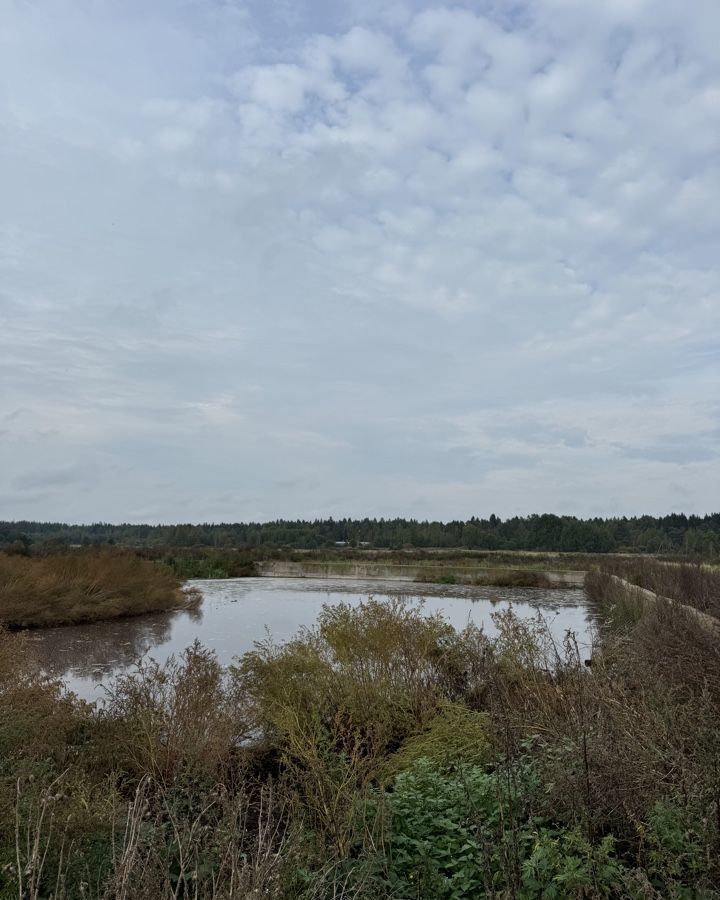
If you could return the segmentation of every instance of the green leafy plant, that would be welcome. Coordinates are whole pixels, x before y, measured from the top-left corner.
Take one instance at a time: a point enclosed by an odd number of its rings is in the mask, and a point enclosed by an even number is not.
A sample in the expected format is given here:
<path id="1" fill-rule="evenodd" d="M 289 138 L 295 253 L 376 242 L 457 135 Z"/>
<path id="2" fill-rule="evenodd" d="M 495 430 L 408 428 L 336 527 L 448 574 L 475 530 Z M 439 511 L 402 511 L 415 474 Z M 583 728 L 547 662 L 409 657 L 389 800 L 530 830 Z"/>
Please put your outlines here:
<path id="1" fill-rule="evenodd" d="M 382 797 L 388 808 L 389 831 L 386 840 L 385 885 L 398 896 L 442 900 L 470 900 L 477 897 L 512 897 L 524 900 L 614 897 L 626 871 L 615 855 L 615 839 L 610 836 L 591 844 L 578 828 L 565 829 L 532 814 L 533 800 L 541 788 L 533 769 L 523 762 L 491 772 L 480 766 L 459 765 L 450 772 L 442 772 L 427 759 L 420 759 L 408 770 L 398 775 L 391 790 Z"/>
<path id="2" fill-rule="evenodd" d="M 389 759 L 384 771 L 390 776 L 410 768 L 420 759 L 427 759 L 437 768 L 441 770 L 460 764 L 476 764 L 488 761 L 492 752 L 489 739 L 490 727 L 490 718 L 487 713 L 472 710 L 458 703 L 446 703 L 440 709 L 437 715 L 431 719 L 424 730 L 409 737 Z"/>

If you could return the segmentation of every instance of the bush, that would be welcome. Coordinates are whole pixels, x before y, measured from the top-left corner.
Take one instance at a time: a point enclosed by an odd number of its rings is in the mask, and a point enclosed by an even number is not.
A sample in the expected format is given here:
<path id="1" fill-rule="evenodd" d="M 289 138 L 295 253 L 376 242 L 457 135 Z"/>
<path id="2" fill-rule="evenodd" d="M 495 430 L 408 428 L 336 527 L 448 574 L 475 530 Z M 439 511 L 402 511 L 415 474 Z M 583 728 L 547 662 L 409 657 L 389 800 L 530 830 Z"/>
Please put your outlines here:
<path id="1" fill-rule="evenodd" d="M 108 693 L 105 707 L 99 714 L 99 723 L 106 732 L 106 743 L 113 767 L 119 767 L 137 777 L 148 775 L 167 783 L 181 775 L 218 775 L 231 760 L 234 752 L 248 736 L 246 713 L 233 681 L 217 660 L 215 654 L 196 643 L 178 658 L 172 657 L 162 666 L 152 660 L 141 662 L 136 671 L 119 676 Z"/>
<path id="2" fill-rule="evenodd" d="M 660 800 L 654 804 L 648 819 L 647 827 L 643 829 L 643 842 L 642 853 L 648 877 L 656 888 L 682 888 L 707 880 L 712 874 L 709 870 L 705 853 L 703 836 L 696 827 L 696 823 L 702 821 L 703 811 L 684 809 L 666 800 Z"/>
<path id="3" fill-rule="evenodd" d="M 472 658 L 483 638 L 474 628 L 459 634 L 439 616 L 423 617 L 418 610 L 400 599 L 387 603 L 370 600 L 355 607 L 343 604 L 323 609 L 316 629 L 306 631 L 297 639 L 279 648 L 267 643 L 245 657 L 236 674 L 256 713 L 255 729 L 280 750 L 300 803 L 311 812 L 314 825 L 330 837 L 337 853 L 342 856 L 356 836 L 356 797 L 361 798 L 382 772 L 388 754 L 398 749 L 407 738 L 423 730 L 445 702 L 467 690 L 474 676 Z"/>
<path id="4" fill-rule="evenodd" d="M 427 759 L 438 769 L 443 771 L 464 763 L 483 763 L 489 761 L 492 752 L 490 741 L 491 726 L 489 717 L 486 713 L 475 711 L 456 703 L 447 703 L 440 707 L 439 712 L 429 722 L 424 730 L 407 738 L 401 746 L 389 759 L 385 770 L 387 774 L 394 775 L 412 767 L 419 759 Z"/>
<path id="5" fill-rule="evenodd" d="M 31 655 L 27 642 L 20 636 L 9 633 L 0 628 L 0 770 L 17 760 L 50 759 L 61 761 L 66 758 L 72 734 L 81 727 L 86 715 L 85 707 L 65 692 L 61 681 L 44 675 Z"/>
<path id="6" fill-rule="evenodd" d="M 162 562 L 173 570 L 176 575 L 183 580 L 192 579 L 220 579 L 257 576 L 257 568 L 254 560 L 243 554 L 229 550 L 222 551 L 203 548 L 198 548 L 191 550 L 187 549 L 183 551 L 177 549 L 162 555 Z M 149 554 L 153 558 L 157 558 L 153 555 Z"/>
<path id="7" fill-rule="evenodd" d="M 459 634 L 438 615 L 426 617 L 406 602 L 398 599 L 387 603 L 371 600 L 354 607 L 344 604 L 323 608 L 316 629 L 307 630 L 297 639 L 279 647 L 267 643 L 245 656 L 237 673 L 252 701 L 258 717 L 257 726 L 292 753 L 301 752 L 302 744 L 321 732 L 332 735 L 338 749 L 349 750 L 357 745 L 365 756 L 374 758 L 398 748 L 405 739 L 429 723 L 445 700 L 454 700 L 467 691 L 475 676 L 473 656 L 485 643 L 480 633 L 472 627 Z"/>

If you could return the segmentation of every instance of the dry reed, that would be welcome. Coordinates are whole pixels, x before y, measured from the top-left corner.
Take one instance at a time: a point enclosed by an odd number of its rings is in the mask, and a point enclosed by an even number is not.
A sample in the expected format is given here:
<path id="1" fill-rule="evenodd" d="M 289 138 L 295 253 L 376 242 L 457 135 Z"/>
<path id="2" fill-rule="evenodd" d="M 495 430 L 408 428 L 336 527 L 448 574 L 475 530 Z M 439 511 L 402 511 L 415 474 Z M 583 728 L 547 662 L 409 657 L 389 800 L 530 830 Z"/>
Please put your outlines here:
<path id="1" fill-rule="evenodd" d="M 177 608 L 187 601 L 176 577 L 165 567 L 139 558 L 128 552 L 102 550 L 60 554 L 43 557 L 32 557 L 0 554 L 0 624 L 13 628 L 38 627 L 100 620 Z"/>

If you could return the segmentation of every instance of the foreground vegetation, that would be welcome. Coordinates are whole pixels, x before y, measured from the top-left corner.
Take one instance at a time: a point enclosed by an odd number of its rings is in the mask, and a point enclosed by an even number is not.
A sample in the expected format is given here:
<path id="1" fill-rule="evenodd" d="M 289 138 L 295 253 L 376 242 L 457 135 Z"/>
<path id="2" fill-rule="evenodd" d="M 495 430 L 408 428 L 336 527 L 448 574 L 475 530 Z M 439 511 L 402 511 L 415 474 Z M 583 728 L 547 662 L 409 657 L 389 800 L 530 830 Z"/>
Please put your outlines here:
<path id="1" fill-rule="evenodd" d="M 615 597 L 613 623 L 589 670 L 571 634 L 557 647 L 541 621 L 520 621 L 508 612 L 495 617 L 500 635 L 492 641 L 472 627 L 458 633 L 438 616 L 426 618 L 400 601 L 325 608 L 316 626 L 285 645 L 262 644 L 227 671 L 199 644 L 163 667 L 149 663 L 116 681 L 103 709 L 95 710 L 64 694 L 59 684 L 36 673 L 21 634 L 0 635 L 0 897 L 63 900 L 210 898 L 464 900 L 479 898 L 716 898 L 720 881 L 720 650 L 718 642 L 674 604 L 660 603 L 625 617 Z"/>
<path id="2" fill-rule="evenodd" d="M 133 553 L 107 550 L 37 556 L 0 554 L 0 624 L 10 628 L 37 627 L 92 621 L 178 608 L 189 600 L 180 589 L 179 581 L 170 569 L 140 558 Z"/>
<path id="3" fill-rule="evenodd" d="M 35 522 L 0 522 L 0 546 L 41 544 L 52 542 L 63 544 L 100 544 L 115 543 L 139 547 L 178 547 L 319 549 L 340 544 L 392 549 L 411 548 L 456 548 L 494 550 L 602 553 L 619 552 L 681 554 L 716 558 L 720 552 L 720 512 L 705 516 L 668 515 L 661 517 L 650 516 L 580 519 L 575 517 L 544 514 L 503 519 L 495 515 L 463 521 L 440 522 L 400 519 L 338 519 L 252 523 L 145 525 L 95 523 L 91 525 Z"/>

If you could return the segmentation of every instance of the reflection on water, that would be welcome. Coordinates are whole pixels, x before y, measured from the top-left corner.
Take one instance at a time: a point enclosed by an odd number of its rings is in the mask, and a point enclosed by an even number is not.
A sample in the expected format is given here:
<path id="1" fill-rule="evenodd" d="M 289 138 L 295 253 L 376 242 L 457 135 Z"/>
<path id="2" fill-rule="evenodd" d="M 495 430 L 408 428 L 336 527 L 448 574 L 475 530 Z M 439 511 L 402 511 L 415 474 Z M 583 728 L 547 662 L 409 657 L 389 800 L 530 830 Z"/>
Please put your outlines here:
<path id="1" fill-rule="evenodd" d="M 82 625 L 32 631 L 28 632 L 29 640 L 40 665 L 47 672 L 69 678 L 89 679 L 98 683 L 103 681 L 108 672 L 117 671 L 130 667 L 156 647 L 163 646 L 170 641 L 173 617 L 183 615 L 199 626 L 203 617 L 202 607 L 191 610 L 174 612 Z"/>
<path id="2" fill-rule="evenodd" d="M 63 677 L 69 688 L 88 700 L 103 696 L 102 685 L 111 681 L 113 676 L 134 666 L 141 657 L 148 656 L 161 662 L 198 640 L 215 651 L 222 663 L 228 663 L 268 635 L 278 642 L 292 637 L 300 627 L 313 625 L 323 604 L 346 602 L 356 604 L 371 595 L 378 599 L 402 596 L 421 604 L 427 614 L 439 612 L 454 626 L 462 629 L 469 621 L 483 626 L 488 635 L 497 633 L 490 614 L 511 604 L 518 615 L 525 617 L 541 614 L 558 640 L 570 629 L 582 645 L 588 646 L 595 618 L 582 590 L 429 585 L 400 582 L 299 578 L 255 578 L 192 582 L 204 595 L 200 608 L 93 624 L 40 630 L 28 633 L 40 665 L 48 672 Z"/>

